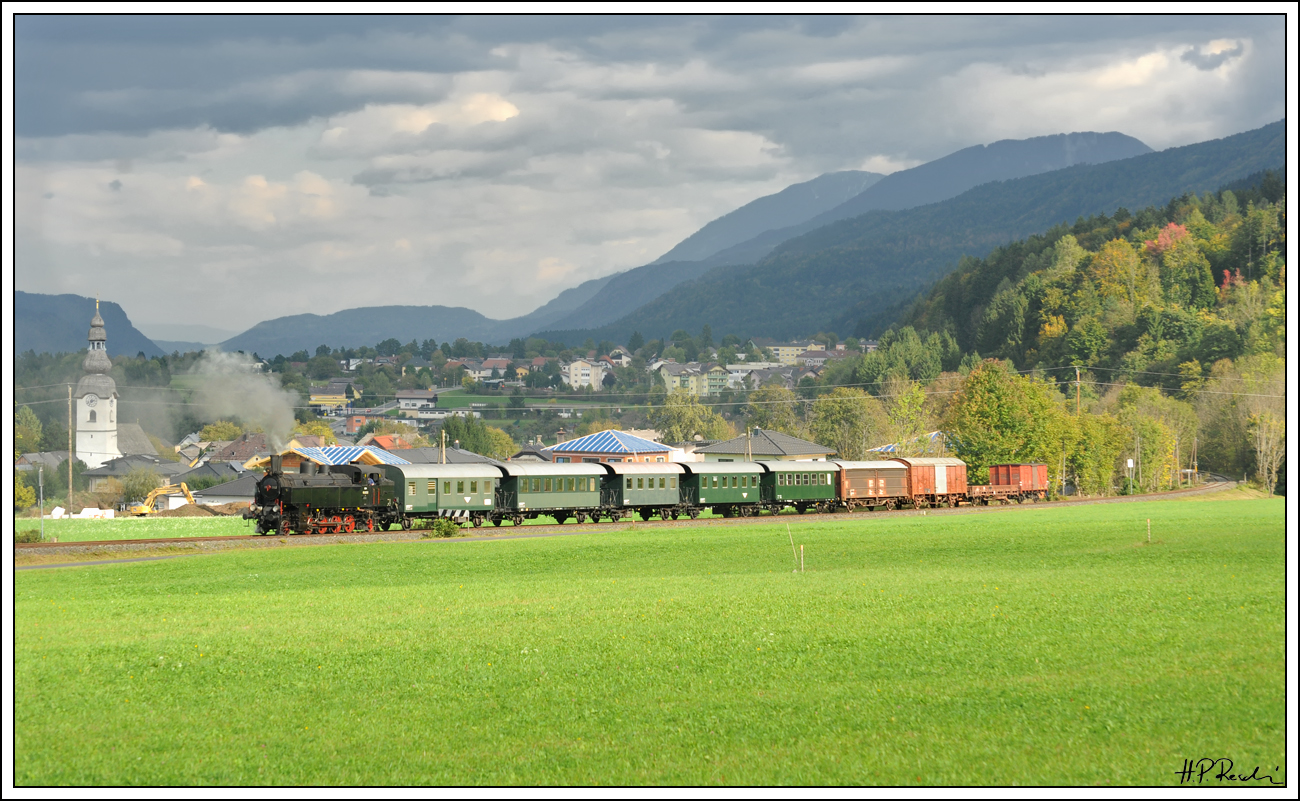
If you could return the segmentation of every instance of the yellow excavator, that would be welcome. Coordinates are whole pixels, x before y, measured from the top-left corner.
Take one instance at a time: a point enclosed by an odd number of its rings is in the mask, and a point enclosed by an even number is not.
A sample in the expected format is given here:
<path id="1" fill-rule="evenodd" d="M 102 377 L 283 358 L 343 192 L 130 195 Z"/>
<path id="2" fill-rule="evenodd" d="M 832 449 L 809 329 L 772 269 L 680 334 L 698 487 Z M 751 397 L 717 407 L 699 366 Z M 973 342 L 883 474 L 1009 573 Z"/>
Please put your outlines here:
<path id="1" fill-rule="evenodd" d="M 139 516 L 144 516 L 160 511 L 154 507 L 160 498 L 182 493 L 189 503 L 194 505 L 195 501 L 186 484 L 182 482 L 178 485 L 166 485 L 152 490 L 142 503 L 128 508 L 128 514 Z"/>

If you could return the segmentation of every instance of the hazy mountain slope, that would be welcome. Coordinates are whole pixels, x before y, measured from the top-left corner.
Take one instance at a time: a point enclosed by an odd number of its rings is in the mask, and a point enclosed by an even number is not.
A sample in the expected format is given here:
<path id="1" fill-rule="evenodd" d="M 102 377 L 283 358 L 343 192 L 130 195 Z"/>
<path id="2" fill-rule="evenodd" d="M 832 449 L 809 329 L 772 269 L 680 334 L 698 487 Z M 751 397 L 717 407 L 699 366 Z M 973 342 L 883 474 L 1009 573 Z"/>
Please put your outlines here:
<path id="1" fill-rule="evenodd" d="M 759 198 L 707 224 L 658 259 L 653 264 L 675 261 L 699 261 L 727 248 L 748 240 L 768 230 L 799 224 L 835 207 L 854 197 L 886 176 L 877 173 L 861 171 L 843 171 L 825 174 L 806 182 L 792 185 L 777 193 Z"/>
<path id="2" fill-rule="evenodd" d="M 613 280 L 619 277 L 623 273 L 616 273 L 605 277 L 589 280 L 577 286 L 564 290 L 554 299 L 530 313 L 519 317 L 500 321 L 497 331 L 490 341 L 497 342 L 504 342 L 516 337 L 526 336 L 542 328 L 550 327 L 563 320 L 577 309 L 581 307 Z"/>
<path id="3" fill-rule="evenodd" d="M 95 309 L 95 299 L 71 294 L 52 295 L 14 291 L 14 353 L 18 354 L 29 350 L 52 353 L 82 351 L 88 347 L 87 337 Z M 99 312 L 105 323 L 109 357 L 121 355 L 135 356 L 142 351 L 147 356 L 160 356 L 164 352 L 132 325 L 121 305 L 110 301 L 100 301 Z"/>
<path id="4" fill-rule="evenodd" d="M 1285 120 L 1256 130 L 1216 140 L 1098 165 L 1080 165 L 1041 175 L 985 184 L 950 200 L 903 211 L 875 211 L 825 226 L 787 242 L 757 265 L 716 267 L 702 278 L 686 282 L 615 323 L 596 330 L 548 331 L 547 338 L 578 342 L 589 336 L 621 341 L 638 329 L 648 338 L 667 335 L 679 327 L 696 332 L 707 321 L 716 337 L 728 333 L 785 337 L 810 334 L 828 328 L 846 336 L 861 325 L 870 330 L 889 321 L 881 316 L 954 268 L 961 255 L 983 256 L 993 247 L 1087 215 L 1110 214 L 1121 205 L 1135 211 L 1189 191 L 1209 191 L 1255 172 L 1285 165 Z"/>
<path id="5" fill-rule="evenodd" d="M 343 310 L 329 315 L 307 314 L 288 316 L 262 322 L 220 345 L 224 351 L 240 350 L 266 357 L 278 354 L 288 355 L 303 348 L 314 354 L 316 346 L 347 347 L 372 346 L 385 339 L 396 338 L 404 343 L 432 338 L 440 342 L 460 337 L 491 342 L 500 323 L 466 308 L 437 306 L 385 306 Z"/>
<path id="6" fill-rule="evenodd" d="M 976 145 L 913 168 L 888 175 L 851 199 L 800 224 L 767 230 L 753 238 L 717 252 L 706 259 L 713 265 L 753 263 L 763 258 L 781 243 L 839 220 L 858 216 L 872 210 L 901 210 L 949 199 L 983 183 L 1044 173 L 1079 164 L 1099 164 L 1154 152 L 1141 141 L 1118 132 L 1083 132 L 1014 140 L 1003 140 L 987 145 Z"/>

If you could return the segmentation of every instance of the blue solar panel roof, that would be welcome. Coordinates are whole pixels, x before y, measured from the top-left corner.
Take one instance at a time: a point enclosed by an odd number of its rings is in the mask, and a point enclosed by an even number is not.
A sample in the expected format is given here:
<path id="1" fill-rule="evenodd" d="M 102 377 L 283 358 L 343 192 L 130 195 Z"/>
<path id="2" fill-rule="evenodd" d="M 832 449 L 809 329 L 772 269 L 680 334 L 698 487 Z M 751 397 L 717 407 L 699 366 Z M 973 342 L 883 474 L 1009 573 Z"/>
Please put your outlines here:
<path id="1" fill-rule="evenodd" d="M 325 447 L 296 449 L 300 454 L 322 464 L 336 465 L 349 464 L 368 454 L 373 458 L 384 464 L 409 464 L 408 461 L 381 449 L 367 446 L 329 446 Z"/>
<path id="2" fill-rule="evenodd" d="M 610 430 L 592 434 L 543 449 L 549 451 L 603 453 L 620 454 L 650 452 L 666 452 L 670 450 L 668 446 L 623 432 Z"/>

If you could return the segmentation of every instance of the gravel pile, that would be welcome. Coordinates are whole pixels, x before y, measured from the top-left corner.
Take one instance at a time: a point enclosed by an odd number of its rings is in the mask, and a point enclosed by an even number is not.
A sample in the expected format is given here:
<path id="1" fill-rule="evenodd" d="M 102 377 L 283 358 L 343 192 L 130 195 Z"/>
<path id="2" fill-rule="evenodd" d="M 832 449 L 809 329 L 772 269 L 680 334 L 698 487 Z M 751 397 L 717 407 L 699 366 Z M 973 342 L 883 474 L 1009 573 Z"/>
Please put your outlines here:
<path id="1" fill-rule="evenodd" d="M 242 515 L 249 507 L 249 503 L 245 502 L 231 502 L 226 504 L 206 505 L 203 507 L 209 510 L 213 515 L 220 516 L 235 516 Z"/>

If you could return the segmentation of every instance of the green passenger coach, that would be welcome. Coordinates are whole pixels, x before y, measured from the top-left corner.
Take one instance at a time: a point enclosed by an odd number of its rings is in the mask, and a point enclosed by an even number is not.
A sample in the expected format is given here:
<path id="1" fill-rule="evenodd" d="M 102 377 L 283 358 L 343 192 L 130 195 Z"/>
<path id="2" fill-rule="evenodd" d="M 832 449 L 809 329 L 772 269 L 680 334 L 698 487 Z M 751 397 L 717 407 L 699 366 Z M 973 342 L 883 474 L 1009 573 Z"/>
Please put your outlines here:
<path id="1" fill-rule="evenodd" d="M 763 502 L 765 506 L 774 512 L 779 512 L 783 508 L 793 507 L 801 514 L 812 508 L 822 511 L 830 511 L 836 504 L 839 465 L 833 462 L 797 462 L 774 461 L 762 463 L 766 471 L 762 479 Z"/>
<path id="2" fill-rule="evenodd" d="M 608 474 L 601 464 L 563 464 L 506 462 L 496 468 L 502 476 L 498 498 L 499 510 L 492 520 L 496 525 L 507 519 L 518 525 L 525 519 L 535 519 L 541 515 L 551 516 L 560 524 L 571 517 L 580 523 L 596 518 L 600 505 L 602 479 Z"/>
<path id="3" fill-rule="evenodd" d="M 761 478 L 765 470 L 761 464 L 749 462 L 692 462 L 680 464 L 689 472 L 684 478 L 683 503 L 692 506 L 711 508 L 726 517 L 755 515 L 759 512 L 761 500 Z"/>
<path id="4" fill-rule="evenodd" d="M 664 463 L 611 463 L 601 465 L 610 473 L 605 478 L 601 499 L 604 514 L 611 519 L 633 513 L 638 513 L 643 521 L 656 514 L 665 519 L 675 519 L 682 514 L 689 514 L 689 510 L 681 503 L 681 486 L 685 471 L 679 463 L 668 462 Z"/>
<path id="5" fill-rule="evenodd" d="M 418 521 L 441 517 L 470 522 L 475 526 L 492 517 L 495 510 L 496 490 L 501 478 L 499 469 L 490 464 L 420 464 L 382 465 L 385 476 L 394 482 L 393 492 L 400 496 L 401 514 L 399 521 L 404 529 L 410 529 Z"/>

